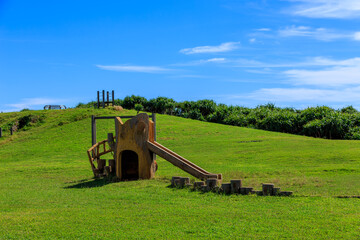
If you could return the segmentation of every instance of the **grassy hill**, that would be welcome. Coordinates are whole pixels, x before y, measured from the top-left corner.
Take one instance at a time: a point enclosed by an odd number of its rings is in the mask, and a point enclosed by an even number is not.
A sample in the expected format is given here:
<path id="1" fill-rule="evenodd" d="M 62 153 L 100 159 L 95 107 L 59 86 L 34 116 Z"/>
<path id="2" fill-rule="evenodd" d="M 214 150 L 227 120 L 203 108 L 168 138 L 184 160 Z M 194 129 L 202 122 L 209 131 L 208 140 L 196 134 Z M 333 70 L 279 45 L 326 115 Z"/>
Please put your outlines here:
<path id="1" fill-rule="evenodd" d="M 100 239 L 109 238 L 152 239 L 156 238 L 177 239 L 219 238 L 223 239 L 246 238 L 266 239 L 291 238 L 309 238 L 320 239 L 337 238 L 358 239 L 360 235 L 360 198 L 338 198 L 338 196 L 360 196 L 360 141 L 328 140 L 222 125 L 163 115 L 157 115 L 157 141 L 209 171 L 215 173 L 222 173 L 225 181 L 237 178 L 243 179 L 243 184 L 260 189 L 263 182 L 271 182 L 285 190 L 294 191 L 294 197 L 225 196 L 212 193 L 202 193 L 169 188 L 169 179 L 174 175 L 188 176 L 184 172 L 162 159 L 158 159 L 159 168 L 155 179 L 112 183 L 102 180 L 94 180 L 85 151 L 91 146 L 90 115 L 135 115 L 135 111 L 124 111 L 84 109 L 70 109 L 62 111 L 30 111 L 0 114 L 0 126 L 8 126 L 17 122 L 25 117 L 30 120 L 12 136 L 6 134 L 0 141 L 0 239 L 67 238 L 85 238 Z M 114 121 L 98 121 L 98 140 L 104 140 L 108 132 L 114 131 Z"/>

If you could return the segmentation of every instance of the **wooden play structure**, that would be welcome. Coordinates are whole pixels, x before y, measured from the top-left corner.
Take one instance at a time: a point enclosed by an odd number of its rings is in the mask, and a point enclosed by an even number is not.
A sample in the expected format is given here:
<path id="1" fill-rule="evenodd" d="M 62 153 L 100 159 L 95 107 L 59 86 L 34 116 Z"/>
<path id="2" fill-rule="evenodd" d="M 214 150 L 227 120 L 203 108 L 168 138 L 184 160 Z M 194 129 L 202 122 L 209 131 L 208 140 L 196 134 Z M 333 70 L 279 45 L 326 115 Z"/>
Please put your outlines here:
<path id="1" fill-rule="evenodd" d="M 106 175 L 114 175 L 121 180 L 149 179 L 153 178 L 157 169 L 157 165 L 155 160 L 156 154 L 184 171 L 201 180 L 212 179 L 222 180 L 222 175 L 210 173 L 174 152 L 168 149 L 155 141 L 156 130 L 154 122 L 150 120 L 146 113 L 141 113 L 134 117 L 124 123 L 120 117 L 115 117 L 115 139 L 112 133 L 108 133 L 108 139 L 96 143 L 87 151 L 92 170 L 95 177 L 100 177 Z M 107 162 L 100 157 L 108 153 L 112 153 L 114 158 Z"/>

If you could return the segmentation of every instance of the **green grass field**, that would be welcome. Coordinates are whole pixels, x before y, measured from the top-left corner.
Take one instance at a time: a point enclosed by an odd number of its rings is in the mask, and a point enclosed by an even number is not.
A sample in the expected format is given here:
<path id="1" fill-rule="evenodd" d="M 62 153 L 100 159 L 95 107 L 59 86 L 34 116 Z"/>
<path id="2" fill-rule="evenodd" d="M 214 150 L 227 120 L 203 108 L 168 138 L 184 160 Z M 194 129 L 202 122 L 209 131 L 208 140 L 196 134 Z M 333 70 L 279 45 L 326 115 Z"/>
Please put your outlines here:
<path id="1" fill-rule="evenodd" d="M 16 132 L 13 136 L 5 135 L 0 141 L 0 239 L 77 239 L 230 239 L 246 238 L 259 239 L 277 239 L 281 238 L 300 239 L 360 239 L 360 198 L 339 198 L 339 196 L 360 196 L 360 141 L 328 140 L 209 123 L 157 114 L 157 141 L 212 173 L 222 173 L 225 181 L 241 178 L 244 185 L 260 190 L 261 183 L 270 182 L 284 190 L 294 191 L 294 197 L 271 197 L 232 195 L 194 192 L 186 189 L 175 189 L 168 187 L 171 176 L 190 176 L 166 161 L 158 158 L 159 169 L 155 179 L 112 183 L 105 180 L 94 180 L 85 150 L 91 147 L 90 115 L 135 115 L 134 111 L 116 112 L 112 110 L 71 109 L 62 111 L 37 111 L 0 114 L 0 127 L 28 114 L 41 116 L 43 121 L 23 131 Z M 114 132 L 114 122 L 109 120 L 98 120 L 98 140 L 105 140 L 107 132 Z"/>

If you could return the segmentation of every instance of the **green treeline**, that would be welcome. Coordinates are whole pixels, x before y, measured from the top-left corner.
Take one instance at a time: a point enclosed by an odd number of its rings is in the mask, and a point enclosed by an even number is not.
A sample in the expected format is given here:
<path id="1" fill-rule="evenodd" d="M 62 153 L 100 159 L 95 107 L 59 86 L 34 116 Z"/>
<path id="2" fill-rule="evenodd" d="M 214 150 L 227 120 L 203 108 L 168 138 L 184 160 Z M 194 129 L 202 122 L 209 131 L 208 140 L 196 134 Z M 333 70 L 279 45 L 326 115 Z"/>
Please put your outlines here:
<path id="1" fill-rule="evenodd" d="M 177 102 L 170 98 L 160 97 L 148 100 L 146 98 L 132 95 L 124 98 L 115 100 L 115 104 L 121 106 L 126 109 L 134 109 L 138 111 L 145 111 L 173 115 L 181 117 L 236 126 L 247 127 L 265 130 L 295 134 L 304 135 L 313 137 L 333 139 L 360 139 L 360 114 L 356 109 L 351 106 L 337 110 L 324 106 L 312 107 L 302 110 L 298 110 L 291 108 L 280 108 L 271 103 L 264 105 L 260 105 L 255 108 L 251 108 L 236 106 L 228 106 L 224 104 L 217 104 L 211 100 L 187 101 Z M 77 108 L 94 106 L 95 102 L 91 102 L 87 104 L 79 103 Z"/>

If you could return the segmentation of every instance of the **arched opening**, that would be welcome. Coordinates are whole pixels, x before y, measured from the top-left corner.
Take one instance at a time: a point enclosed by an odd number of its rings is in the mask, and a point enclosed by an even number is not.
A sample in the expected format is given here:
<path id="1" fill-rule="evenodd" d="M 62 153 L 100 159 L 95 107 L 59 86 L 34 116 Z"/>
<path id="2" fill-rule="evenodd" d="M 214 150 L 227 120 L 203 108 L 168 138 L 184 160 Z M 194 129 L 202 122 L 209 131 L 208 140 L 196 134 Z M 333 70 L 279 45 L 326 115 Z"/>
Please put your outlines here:
<path id="1" fill-rule="evenodd" d="M 121 154 L 121 163 L 122 179 L 125 180 L 132 180 L 139 179 L 139 163 L 138 156 L 134 151 L 128 150 L 124 150 Z"/>

